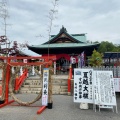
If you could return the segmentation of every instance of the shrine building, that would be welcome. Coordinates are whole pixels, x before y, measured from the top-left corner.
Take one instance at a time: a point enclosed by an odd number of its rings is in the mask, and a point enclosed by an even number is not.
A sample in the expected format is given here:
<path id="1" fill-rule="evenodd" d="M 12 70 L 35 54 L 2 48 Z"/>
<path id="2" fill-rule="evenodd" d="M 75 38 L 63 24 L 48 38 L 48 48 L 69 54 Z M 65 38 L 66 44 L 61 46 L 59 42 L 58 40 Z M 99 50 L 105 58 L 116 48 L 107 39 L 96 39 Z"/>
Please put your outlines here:
<path id="1" fill-rule="evenodd" d="M 91 56 L 92 53 L 95 48 L 96 50 L 99 46 L 99 44 L 97 43 L 88 43 L 86 38 L 86 34 L 82 33 L 84 34 L 69 34 L 66 29 L 66 28 L 62 26 L 62 27 L 57 35 L 52 35 L 50 36 L 50 40 L 49 40 L 46 42 L 40 45 L 33 45 L 29 46 L 28 44 L 28 49 L 29 49 L 34 52 L 38 54 L 41 54 L 43 56 L 48 56 L 48 53 L 50 57 L 51 56 L 55 55 L 56 57 L 56 61 L 57 65 L 62 66 L 68 66 L 70 63 L 70 57 L 73 56 L 76 58 L 77 58 L 83 51 L 85 56 L 84 58 L 86 61 L 87 57 L 87 56 Z"/>

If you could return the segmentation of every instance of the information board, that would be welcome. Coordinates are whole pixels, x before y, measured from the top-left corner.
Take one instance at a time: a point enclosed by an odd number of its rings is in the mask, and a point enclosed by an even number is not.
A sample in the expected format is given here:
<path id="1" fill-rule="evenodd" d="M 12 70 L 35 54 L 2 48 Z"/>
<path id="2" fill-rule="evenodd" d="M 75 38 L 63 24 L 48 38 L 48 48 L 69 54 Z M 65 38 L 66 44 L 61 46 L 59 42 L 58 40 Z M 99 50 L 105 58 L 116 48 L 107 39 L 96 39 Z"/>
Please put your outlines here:
<path id="1" fill-rule="evenodd" d="M 120 92 L 120 78 L 114 78 L 115 88 L 115 92 Z"/>
<path id="2" fill-rule="evenodd" d="M 116 100 L 115 89 L 113 75 L 112 71 L 94 71 L 94 104 L 103 105 L 107 105 L 105 106 L 110 105 L 116 106 Z"/>
<path id="3" fill-rule="evenodd" d="M 74 70 L 74 102 L 79 102 L 77 103 L 81 102 L 88 103 L 93 103 L 93 97 L 94 99 L 93 92 L 93 69 L 83 69 L 77 68 L 75 69 Z"/>

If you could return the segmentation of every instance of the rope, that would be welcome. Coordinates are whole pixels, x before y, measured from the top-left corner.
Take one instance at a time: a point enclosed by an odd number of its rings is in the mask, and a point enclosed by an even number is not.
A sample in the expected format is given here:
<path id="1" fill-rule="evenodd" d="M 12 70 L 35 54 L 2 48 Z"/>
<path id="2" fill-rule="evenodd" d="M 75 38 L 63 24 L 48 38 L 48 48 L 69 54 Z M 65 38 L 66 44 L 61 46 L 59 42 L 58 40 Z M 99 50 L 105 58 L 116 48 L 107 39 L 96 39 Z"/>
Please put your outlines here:
<path id="1" fill-rule="evenodd" d="M 0 69 L 4 70 L 3 71 L 2 74 L 3 72 L 2 80 L 3 78 L 2 83 L 2 94 L 0 98 L 0 101 L 3 101 L 5 99 L 6 85 L 6 74 L 7 64 L 2 62 L 0 62 Z"/>
<path id="2" fill-rule="evenodd" d="M 42 88 L 38 95 L 34 100 L 28 102 L 24 102 L 19 99 L 14 95 L 13 90 L 12 83 L 15 79 L 16 75 L 18 72 L 18 70 L 16 70 L 15 73 L 13 73 L 10 79 L 9 86 L 9 90 L 10 94 L 15 101 L 19 104 L 23 106 L 29 106 L 29 105 L 34 103 L 39 100 L 42 96 Z M 40 75 L 41 78 L 41 75 L 39 73 L 39 71 L 35 69 L 35 72 L 39 75 Z M 29 67 L 23 67 L 29 69 L 31 68 Z"/>

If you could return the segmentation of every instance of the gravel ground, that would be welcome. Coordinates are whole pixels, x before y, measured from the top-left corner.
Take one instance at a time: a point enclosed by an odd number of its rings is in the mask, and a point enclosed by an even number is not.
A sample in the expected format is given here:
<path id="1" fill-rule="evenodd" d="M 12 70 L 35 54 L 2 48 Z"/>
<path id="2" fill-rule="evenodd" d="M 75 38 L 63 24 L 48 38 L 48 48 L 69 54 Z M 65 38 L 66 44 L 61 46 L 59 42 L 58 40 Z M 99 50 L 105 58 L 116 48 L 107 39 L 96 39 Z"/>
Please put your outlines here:
<path id="1" fill-rule="evenodd" d="M 0 108 L 0 120 L 120 120 L 120 113 L 119 115 L 120 109 L 120 97 L 117 97 L 118 109 L 118 114 L 112 112 L 112 110 L 108 109 L 101 109 L 101 111 L 100 113 L 97 108 L 97 111 L 98 112 L 94 112 L 92 108 L 92 106 L 87 110 L 83 110 L 79 109 L 79 104 L 77 103 L 73 103 L 73 98 L 72 96 L 60 95 L 53 95 L 53 109 L 46 109 L 42 114 L 38 115 L 36 114 L 37 110 L 41 107 L 38 106 L 41 106 L 41 101 L 38 101 L 29 107 L 17 106 L 18 104 L 15 102 L 11 104 L 6 106 L 7 107 Z M 21 100 L 28 101 L 33 99 L 37 96 L 34 94 L 20 94 L 16 97 L 23 99 Z M 33 106 L 35 107 L 32 107 Z"/>

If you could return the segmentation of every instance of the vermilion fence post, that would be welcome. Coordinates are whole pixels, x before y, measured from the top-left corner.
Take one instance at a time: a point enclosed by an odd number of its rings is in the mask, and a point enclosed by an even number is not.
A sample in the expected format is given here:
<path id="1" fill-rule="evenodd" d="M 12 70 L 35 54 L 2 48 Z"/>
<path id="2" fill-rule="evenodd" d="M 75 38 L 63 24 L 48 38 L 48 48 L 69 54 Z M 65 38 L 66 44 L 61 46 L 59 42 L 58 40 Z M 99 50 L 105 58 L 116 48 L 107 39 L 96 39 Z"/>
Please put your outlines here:
<path id="1" fill-rule="evenodd" d="M 9 86 L 10 74 L 10 59 L 8 57 L 6 62 L 7 62 L 6 77 L 6 89 L 5 98 L 5 102 L 9 103 L 8 102 L 9 92 Z"/>
<path id="2" fill-rule="evenodd" d="M 72 73 L 72 69 L 71 64 L 69 70 L 68 83 L 68 95 L 71 95 L 71 85 Z"/>

